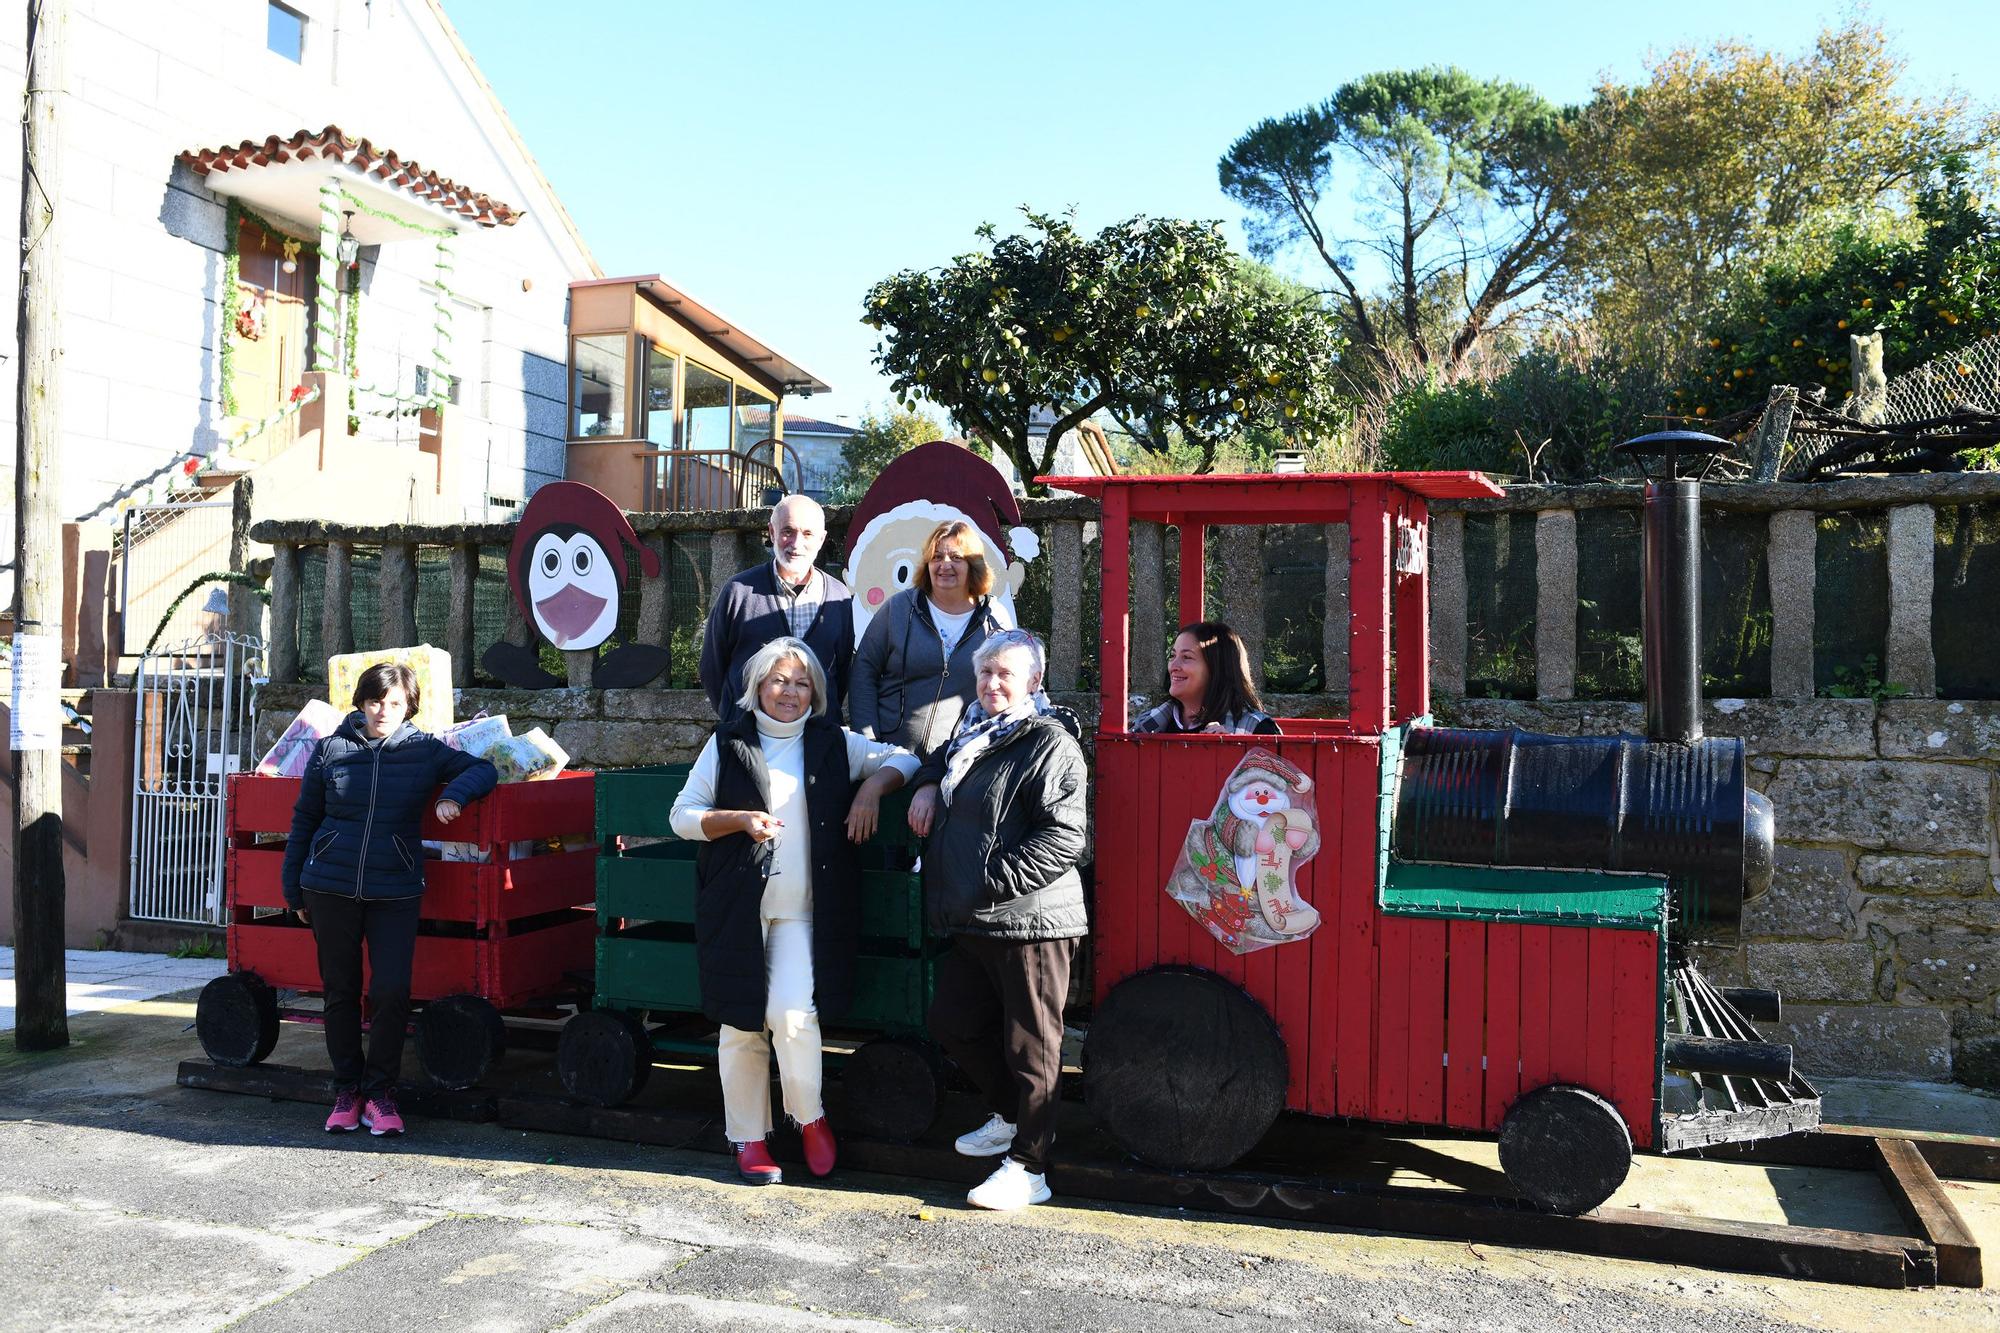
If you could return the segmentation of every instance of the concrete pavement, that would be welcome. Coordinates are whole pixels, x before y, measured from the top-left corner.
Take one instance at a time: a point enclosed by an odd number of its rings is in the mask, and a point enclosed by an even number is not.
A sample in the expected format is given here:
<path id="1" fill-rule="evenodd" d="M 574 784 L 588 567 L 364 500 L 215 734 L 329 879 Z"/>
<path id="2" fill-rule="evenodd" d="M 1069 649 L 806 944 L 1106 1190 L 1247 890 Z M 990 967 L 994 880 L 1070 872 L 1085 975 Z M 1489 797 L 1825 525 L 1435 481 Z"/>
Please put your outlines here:
<path id="1" fill-rule="evenodd" d="M 72 1016 L 103 1011 L 196 987 L 228 970 L 223 958 L 175 958 L 168 955 L 101 950 L 70 950 L 65 953 L 66 985 L 66 1012 Z M 16 1025 L 15 1008 L 14 949 L 0 945 L 0 1033 L 12 1031 Z"/>
<path id="2" fill-rule="evenodd" d="M 1057 1200 L 1017 1216 L 973 1213 L 950 1186 L 841 1172 L 830 1181 L 745 1189 L 718 1156 L 419 1119 L 405 1141 L 324 1135 L 322 1107 L 179 1089 L 176 1062 L 197 1056 L 191 994 L 77 1019 L 71 1050 L 29 1057 L 0 1048 L 0 1329 L 363 1329 L 394 1325 L 492 1330 L 823 1329 L 1137 1330 L 1383 1328 L 1879 1329 L 1907 1321 L 1942 1330 L 2000 1327 L 2000 1290 L 1880 1292 L 1630 1262 Z M 1891 1225 L 1869 1177 L 1852 1173 L 1644 1159 L 1615 1203 L 1827 1225 Z M 1987 1244 L 2000 1248 L 2000 1185 L 1951 1186 L 1955 1200 Z M 323 1066 L 317 1031 L 288 1027 L 274 1061 Z M 509 1057 L 521 1078 L 545 1078 L 546 1054 Z M 1459 1143 L 1448 1151 L 1485 1154 L 1491 1145 Z M 1976 1097 L 1950 1114 L 1983 1111 Z"/>

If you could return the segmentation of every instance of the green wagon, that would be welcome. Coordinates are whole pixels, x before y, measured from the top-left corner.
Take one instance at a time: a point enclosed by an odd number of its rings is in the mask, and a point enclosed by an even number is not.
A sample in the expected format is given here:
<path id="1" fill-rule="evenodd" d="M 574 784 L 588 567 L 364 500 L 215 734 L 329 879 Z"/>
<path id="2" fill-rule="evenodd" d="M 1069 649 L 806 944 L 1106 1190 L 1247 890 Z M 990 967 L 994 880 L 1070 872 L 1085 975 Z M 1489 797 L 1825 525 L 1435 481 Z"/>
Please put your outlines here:
<path id="1" fill-rule="evenodd" d="M 694 937 L 697 844 L 674 836 L 668 816 L 690 770 L 684 764 L 598 772 L 596 794 L 596 961 L 593 1006 L 564 1026 L 558 1053 L 558 1074 L 570 1095 L 599 1106 L 616 1106 L 638 1093 L 657 1054 L 713 1056 L 716 1033 L 702 1015 Z M 925 939 L 921 878 L 909 868 L 918 843 L 907 827 L 907 791 L 885 798 L 877 836 L 862 850 L 862 919 L 853 1004 L 847 1013 L 826 1024 L 828 1045 L 846 1053 L 839 1057 L 847 1126 L 881 1137 L 905 1139 L 920 1135 L 935 1115 L 941 1063 L 923 1034 L 939 946 Z"/>

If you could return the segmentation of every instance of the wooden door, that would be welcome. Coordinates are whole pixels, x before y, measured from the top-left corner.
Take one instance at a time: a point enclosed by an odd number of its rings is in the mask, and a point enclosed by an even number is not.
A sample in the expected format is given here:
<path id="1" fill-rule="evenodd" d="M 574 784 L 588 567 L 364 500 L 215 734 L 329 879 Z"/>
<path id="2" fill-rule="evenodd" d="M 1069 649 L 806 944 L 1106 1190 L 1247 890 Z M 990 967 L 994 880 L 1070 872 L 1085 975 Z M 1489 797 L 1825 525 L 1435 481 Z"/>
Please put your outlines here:
<path id="1" fill-rule="evenodd" d="M 237 310 L 232 327 L 225 331 L 231 351 L 231 388 L 235 406 L 228 426 L 253 429 L 284 407 L 301 381 L 307 365 L 308 301 L 315 288 L 316 253 L 311 244 L 268 232 L 256 223 L 244 218 L 237 237 L 239 260 Z M 296 417 L 290 417 L 230 446 L 231 453 L 249 463 L 268 459 L 291 444 L 296 435 Z"/>

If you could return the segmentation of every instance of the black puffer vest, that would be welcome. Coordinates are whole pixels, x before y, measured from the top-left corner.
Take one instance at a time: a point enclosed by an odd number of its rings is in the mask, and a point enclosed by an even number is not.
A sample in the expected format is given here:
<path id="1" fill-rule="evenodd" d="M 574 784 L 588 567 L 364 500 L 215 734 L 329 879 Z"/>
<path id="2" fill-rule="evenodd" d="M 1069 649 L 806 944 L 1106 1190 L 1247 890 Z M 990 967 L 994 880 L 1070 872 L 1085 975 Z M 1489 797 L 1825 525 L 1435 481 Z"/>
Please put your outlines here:
<path id="1" fill-rule="evenodd" d="M 823 1019 L 837 1018 L 851 1004 L 859 928 L 859 861 L 844 824 L 857 785 L 850 777 L 845 734 L 835 718 L 823 716 L 810 719 L 803 733 L 813 901 L 813 958 L 816 1008 Z M 761 926 L 761 901 L 770 866 L 770 847 L 740 833 L 703 843 L 697 854 L 696 942 L 704 1013 L 710 1020 L 753 1031 L 763 1030 L 766 1016 L 766 968 Z M 769 779 L 753 714 L 744 714 L 718 729 L 714 809 L 770 811 Z M 787 828 L 780 837 L 799 837 L 800 831 Z"/>

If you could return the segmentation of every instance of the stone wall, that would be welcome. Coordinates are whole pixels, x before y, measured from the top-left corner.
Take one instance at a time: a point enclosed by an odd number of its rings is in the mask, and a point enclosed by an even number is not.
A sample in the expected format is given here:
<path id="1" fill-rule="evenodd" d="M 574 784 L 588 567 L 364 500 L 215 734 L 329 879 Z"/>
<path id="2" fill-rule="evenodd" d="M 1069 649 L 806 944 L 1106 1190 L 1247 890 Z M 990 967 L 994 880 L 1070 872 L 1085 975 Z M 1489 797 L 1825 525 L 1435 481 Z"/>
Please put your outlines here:
<path id="1" fill-rule="evenodd" d="M 1746 909 L 1741 941 L 1701 949 L 1706 968 L 1720 979 L 1775 988 L 1785 997 L 1785 1034 L 1806 1074 L 1950 1079 L 2000 1089 L 2000 850 L 1996 850 L 1996 811 L 2000 809 L 2000 703 L 1938 700 L 1711 700 L 1703 723 L 1708 734 L 1744 738 L 1754 783 L 1774 804 L 1779 844 L 1773 890 Z M 1640 706 L 1620 703 L 1533 703 L 1467 699 L 1439 706 L 1440 721 L 1471 727 L 1515 726 L 1552 734 L 1609 734 L 1642 729 Z"/>
<path id="2" fill-rule="evenodd" d="M 2000 703 L 1900 700 L 1713 700 L 1704 715 L 1708 734 L 1744 738 L 1755 785 L 1775 802 L 1780 846 L 1774 888 L 1747 909 L 1741 941 L 1702 947 L 1703 963 L 1720 979 L 1776 987 L 1786 999 L 1785 1033 L 1807 1075 L 1864 1075 L 1960 1081 L 2000 1089 L 2000 852 L 1996 852 L 1996 811 L 2000 811 Z M 705 698 L 695 690 L 467 690 L 456 691 L 455 716 L 506 712 L 516 731 L 541 725 L 585 768 L 692 761 L 713 722 Z M 1476 728 L 1513 726 L 1550 734 L 1611 734 L 1642 729 L 1638 704 L 1465 699 L 1440 702 L 1439 721 Z M 259 700 L 265 745 L 317 689 L 309 685 L 271 685 Z M 1271 699 L 1283 716 L 1326 715 L 1338 709 L 1326 695 Z M 1061 695 L 1089 723 L 1095 723 L 1095 695 Z"/>

